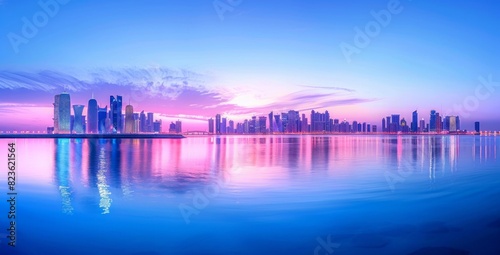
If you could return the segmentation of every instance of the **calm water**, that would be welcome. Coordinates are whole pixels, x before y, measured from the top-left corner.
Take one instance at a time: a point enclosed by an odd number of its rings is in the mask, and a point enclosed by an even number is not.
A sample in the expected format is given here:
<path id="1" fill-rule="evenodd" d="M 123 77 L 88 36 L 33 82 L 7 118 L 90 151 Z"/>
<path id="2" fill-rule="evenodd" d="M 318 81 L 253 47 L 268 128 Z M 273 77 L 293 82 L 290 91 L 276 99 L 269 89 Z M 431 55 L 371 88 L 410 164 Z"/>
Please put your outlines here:
<path id="1" fill-rule="evenodd" d="M 472 254 L 500 254 L 500 167 L 497 137 L 454 136 L 242 136 L 238 137 L 192 137 L 180 140 L 105 140 L 65 139 L 17 140 L 17 248 L 8 248 L 5 237 L 0 244 L 0 251 L 12 254 L 115 254 L 135 255 L 178 254 L 463 254 L 460 250 L 468 251 Z M 6 237 L 8 205 L 6 201 L 6 153 L 0 156 L 1 176 L 0 233 Z M 451 253 L 444 253 L 444 249 L 432 251 L 423 247 L 449 247 Z M 9 140 L 0 140 L 0 149 L 6 151 Z"/>

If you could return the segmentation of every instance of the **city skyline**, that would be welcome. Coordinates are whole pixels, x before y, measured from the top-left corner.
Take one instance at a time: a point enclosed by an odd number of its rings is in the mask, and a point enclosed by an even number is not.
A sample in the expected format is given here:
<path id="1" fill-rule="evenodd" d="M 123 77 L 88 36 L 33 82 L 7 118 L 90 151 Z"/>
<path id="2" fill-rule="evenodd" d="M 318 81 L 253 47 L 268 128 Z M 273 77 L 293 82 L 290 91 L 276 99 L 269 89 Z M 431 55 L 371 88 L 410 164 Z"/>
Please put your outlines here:
<path id="1" fill-rule="evenodd" d="M 410 121 L 398 114 L 393 114 L 382 118 L 380 124 L 347 119 L 341 119 L 330 114 L 328 110 L 322 112 L 312 109 L 309 116 L 303 112 L 292 110 L 285 112 L 276 112 L 272 111 L 267 115 L 255 115 L 238 122 L 222 114 L 218 114 L 208 119 L 208 128 L 192 130 L 196 132 L 201 131 L 211 134 L 268 134 L 291 133 L 436 133 L 466 133 L 468 129 L 463 129 L 460 116 L 445 116 L 432 109 L 427 120 L 416 110 L 412 112 Z M 162 120 L 155 119 L 153 112 L 147 112 L 143 109 L 134 112 L 134 107 L 130 102 L 123 108 L 123 97 L 119 95 L 109 95 L 109 112 L 107 104 L 103 109 L 95 98 L 93 93 L 87 105 L 71 103 L 71 97 L 68 92 L 54 95 L 53 110 L 53 125 L 46 127 L 46 133 L 65 134 L 73 133 L 78 134 L 86 133 L 91 134 L 121 133 L 125 134 L 144 133 L 183 133 L 182 120 L 172 121 L 166 130 L 163 129 Z M 473 124 L 475 132 L 484 131 L 479 129 L 479 122 L 475 121 Z M 27 132 L 25 129 L 20 132 Z"/>
<path id="2" fill-rule="evenodd" d="M 98 101 L 103 102 L 108 99 L 98 95 L 120 94 L 135 107 L 149 109 L 166 122 L 181 120 L 185 129 L 197 129 L 206 126 L 206 119 L 219 113 L 236 120 L 249 116 L 293 109 L 300 112 L 314 110 L 345 114 L 337 118 L 378 123 L 383 115 L 395 111 L 403 113 L 407 121 L 412 117 L 406 114 L 413 111 L 428 112 L 434 109 L 445 116 L 460 115 L 465 129 L 472 130 L 474 121 L 480 121 L 483 130 L 499 130 L 500 122 L 496 110 L 499 106 L 500 53 L 496 43 L 499 39 L 496 15 L 499 5 L 494 1 L 447 3 L 440 4 L 392 0 L 319 2 L 289 1 L 285 7 L 280 4 L 261 1 L 243 1 L 221 15 L 211 1 L 194 5 L 180 1 L 145 4 L 130 2 L 85 2 L 44 0 L 39 2 L 1 1 L 0 10 L 6 21 L 0 25 L 0 33 L 5 35 L 0 44 L 3 54 L 0 60 L 0 120 L 0 129 L 44 130 L 52 117 L 52 96 L 67 90 L 75 100 L 84 101 L 94 92 Z M 38 14 L 50 17 L 44 24 L 32 21 Z M 34 28 L 27 37 L 28 28 Z"/>

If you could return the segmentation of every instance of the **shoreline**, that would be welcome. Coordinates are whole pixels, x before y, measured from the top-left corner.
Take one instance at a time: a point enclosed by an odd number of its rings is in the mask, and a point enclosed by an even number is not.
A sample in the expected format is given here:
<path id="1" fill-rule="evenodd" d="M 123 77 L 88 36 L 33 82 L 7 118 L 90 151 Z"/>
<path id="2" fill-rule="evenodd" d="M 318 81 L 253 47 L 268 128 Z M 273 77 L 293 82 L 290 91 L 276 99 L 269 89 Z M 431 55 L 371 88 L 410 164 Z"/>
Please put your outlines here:
<path id="1" fill-rule="evenodd" d="M 181 139 L 186 137 L 180 134 L 0 134 L 0 139 L 7 138 L 11 139 L 14 138 L 44 139 L 53 139 L 51 138 L 60 139 Z"/>

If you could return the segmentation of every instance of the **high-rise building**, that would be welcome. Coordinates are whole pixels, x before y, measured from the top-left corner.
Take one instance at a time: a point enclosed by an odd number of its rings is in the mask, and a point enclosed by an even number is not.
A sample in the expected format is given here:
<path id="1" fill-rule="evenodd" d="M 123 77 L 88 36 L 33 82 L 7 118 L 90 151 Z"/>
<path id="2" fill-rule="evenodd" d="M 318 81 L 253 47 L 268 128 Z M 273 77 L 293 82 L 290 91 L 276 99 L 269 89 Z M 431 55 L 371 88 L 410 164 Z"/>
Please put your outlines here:
<path id="1" fill-rule="evenodd" d="M 456 132 L 458 130 L 457 127 L 457 117 L 455 116 L 447 116 L 447 118 L 449 122 L 448 131 L 452 132 Z"/>
<path id="2" fill-rule="evenodd" d="M 74 122 L 73 129 L 74 133 L 81 134 L 84 132 L 83 125 L 84 127 L 83 118 L 83 113 L 84 105 L 73 105 L 74 117 Z"/>
<path id="3" fill-rule="evenodd" d="M 227 134 L 227 118 L 222 118 L 220 129 L 221 134 Z"/>
<path id="4" fill-rule="evenodd" d="M 107 133 L 108 131 L 106 127 L 106 120 L 109 119 L 108 116 L 107 106 L 104 108 L 102 108 L 98 107 L 98 131 L 100 134 Z"/>
<path id="5" fill-rule="evenodd" d="M 154 129 L 154 113 L 152 112 L 148 112 L 147 115 L 147 132 L 155 132 Z M 161 127 L 161 122 L 160 125 Z"/>
<path id="6" fill-rule="evenodd" d="M 235 133 L 235 129 L 234 122 L 235 121 L 231 120 L 230 119 L 227 132 L 230 134 L 234 134 Z"/>
<path id="7" fill-rule="evenodd" d="M 162 131 L 162 120 L 156 120 L 158 121 L 154 121 L 153 124 L 153 132 L 156 133 L 161 133 Z"/>
<path id="8" fill-rule="evenodd" d="M 93 134 L 98 133 L 98 107 L 97 100 L 93 99 L 90 99 L 88 103 L 87 114 L 87 133 L 89 133 Z"/>
<path id="9" fill-rule="evenodd" d="M 386 132 L 387 128 L 386 127 L 386 119 L 384 118 L 382 118 L 382 132 Z"/>
<path id="10" fill-rule="evenodd" d="M 405 119 L 404 117 L 401 121 L 400 130 L 401 131 L 404 133 L 408 133 L 410 131 L 410 127 L 408 125 L 406 120 Z"/>
<path id="11" fill-rule="evenodd" d="M 110 110 L 111 112 L 110 117 L 113 129 L 113 133 L 121 133 L 122 131 L 122 96 L 118 96 L 115 98 L 114 96 L 110 96 Z"/>
<path id="12" fill-rule="evenodd" d="M 475 122 L 475 132 L 478 133 L 481 131 L 480 128 L 480 122 Z"/>
<path id="13" fill-rule="evenodd" d="M 260 116 L 259 119 L 259 130 L 258 132 L 263 134 L 267 132 L 267 128 L 266 125 L 267 121 L 267 117 L 265 116 Z"/>
<path id="14" fill-rule="evenodd" d="M 210 134 L 214 134 L 214 119 L 212 118 L 211 117 L 208 121 L 208 131 Z"/>
<path id="15" fill-rule="evenodd" d="M 414 133 L 418 132 L 418 112 L 415 110 L 412 114 L 411 131 L 412 132 Z"/>
<path id="16" fill-rule="evenodd" d="M 144 112 L 145 111 L 141 111 L 140 115 L 139 119 L 140 117 L 140 132 L 148 132 L 148 127 L 147 129 L 148 125 L 146 115 Z"/>
<path id="17" fill-rule="evenodd" d="M 420 125 L 419 129 L 420 127 L 419 131 L 421 132 L 425 132 L 426 131 L 426 127 L 425 120 L 423 117 L 420 121 Z"/>
<path id="18" fill-rule="evenodd" d="M 176 129 L 176 133 L 178 133 L 178 134 L 182 133 L 182 122 L 179 120 L 177 120 L 175 125 Z"/>
<path id="19" fill-rule="evenodd" d="M 393 114 L 392 117 L 391 126 L 391 130 L 389 131 L 393 132 L 397 132 L 401 131 L 400 126 L 400 115 L 396 114 Z"/>
<path id="20" fill-rule="evenodd" d="M 54 133 L 65 134 L 69 134 L 71 129 L 71 108 L 70 95 L 65 92 L 55 96 L 54 109 Z"/>
<path id="21" fill-rule="evenodd" d="M 437 119 L 436 118 L 436 112 L 435 110 L 431 110 L 430 117 L 429 128 L 429 132 L 435 132 L 436 130 L 436 123 Z"/>
<path id="22" fill-rule="evenodd" d="M 435 123 L 436 128 L 436 132 L 440 133 L 442 130 L 442 118 L 439 113 L 436 113 L 436 125 Z"/>
<path id="23" fill-rule="evenodd" d="M 216 117 L 215 125 L 216 129 L 216 134 L 221 134 L 221 115 L 219 114 L 217 114 Z"/>
<path id="24" fill-rule="evenodd" d="M 461 129 L 461 125 L 459 116 L 456 116 L 456 120 L 457 130 L 460 131 Z"/>
<path id="25" fill-rule="evenodd" d="M 385 132 L 391 132 L 392 127 L 391 124 L 391 116 L 387 116 L 386 118 L 385 116 L 385 126 L 386 124 L 385 129 L 386 127 Z"/>
<path id="26" fill-rule="evenodd" d="M 125 122 L 124 133 L 130 134 L 134 133 L 134 129 L 135 125 L 134 115 L 133 106 L 131 105 L 127 105 L 125 109 Z"/>

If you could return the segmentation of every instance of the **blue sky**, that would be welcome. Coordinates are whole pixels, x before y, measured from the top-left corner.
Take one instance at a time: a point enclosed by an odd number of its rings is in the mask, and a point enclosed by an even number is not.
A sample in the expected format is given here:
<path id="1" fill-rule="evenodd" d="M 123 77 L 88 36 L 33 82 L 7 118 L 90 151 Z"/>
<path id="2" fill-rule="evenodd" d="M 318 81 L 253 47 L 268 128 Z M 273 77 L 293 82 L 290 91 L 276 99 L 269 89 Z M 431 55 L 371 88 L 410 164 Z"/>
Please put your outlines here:
<path id="1" fill-rule="evenodd" d="M 12 120 L 0 125 L 0 129 L 20 125 L 31 128 L 34 111 L 38 126 L 45 127 L 51 125 L 53 95 L 68 87 L 74 103 L 85 104 L 93 91 L 101 106 L 105 106 L 110 94 L 121 94 L 130 100 L 136 110 L 153 111 L 164 118 L 183 118 L 190 125 L 207 125 L 203 119 L 220 112 L 235 120 L 274 111 L 328 109 L 335 118 L 370 122 L 380 125 L 380 118 L 397 112 L 408 119 L 416 108 L 426 120 L 432 108 L 444 114 L 461 114 L 466 129 L 472 129 L 473 121 L 480 120 L 485 128 L 500 130 L 500 117 L 496 110 L 500 105 L 500 87 L 485 89 L 479 80 L 480 76 L 500 82 L 500 24 L 497 17 L 500 10 L 500 4 L 494 1 L 445 1 L 441 2 L 409 0 L 393 1 L 265 1 L 261 0 L 137 1 L 25 1 L 1 0 L 0 5 L 0 83 L 0 118 Z M 370 37 L 370 42 L 347 60 L 340 47 L 343 43 L 355 46 L 356 27 L 364 31 L 367 24 L 376 21 L 371 12 L 387 11 L 392 4 L 399 6 L 399 13 L 392 13 L 390 22 Z M 12 41 L 13 34 L 23 37 L 23 18 L 32 21 L 46 12 L 40 3 L 57 3 L 58 10 L 44 22 L 32 36 L 17 46 Z M 221 17 L 214 7 L 214 3 L 230 8 Z M 460 112 L 456 105 L 466 106 Z M 485 96 L 477 97 L 477 89 Z"/>

